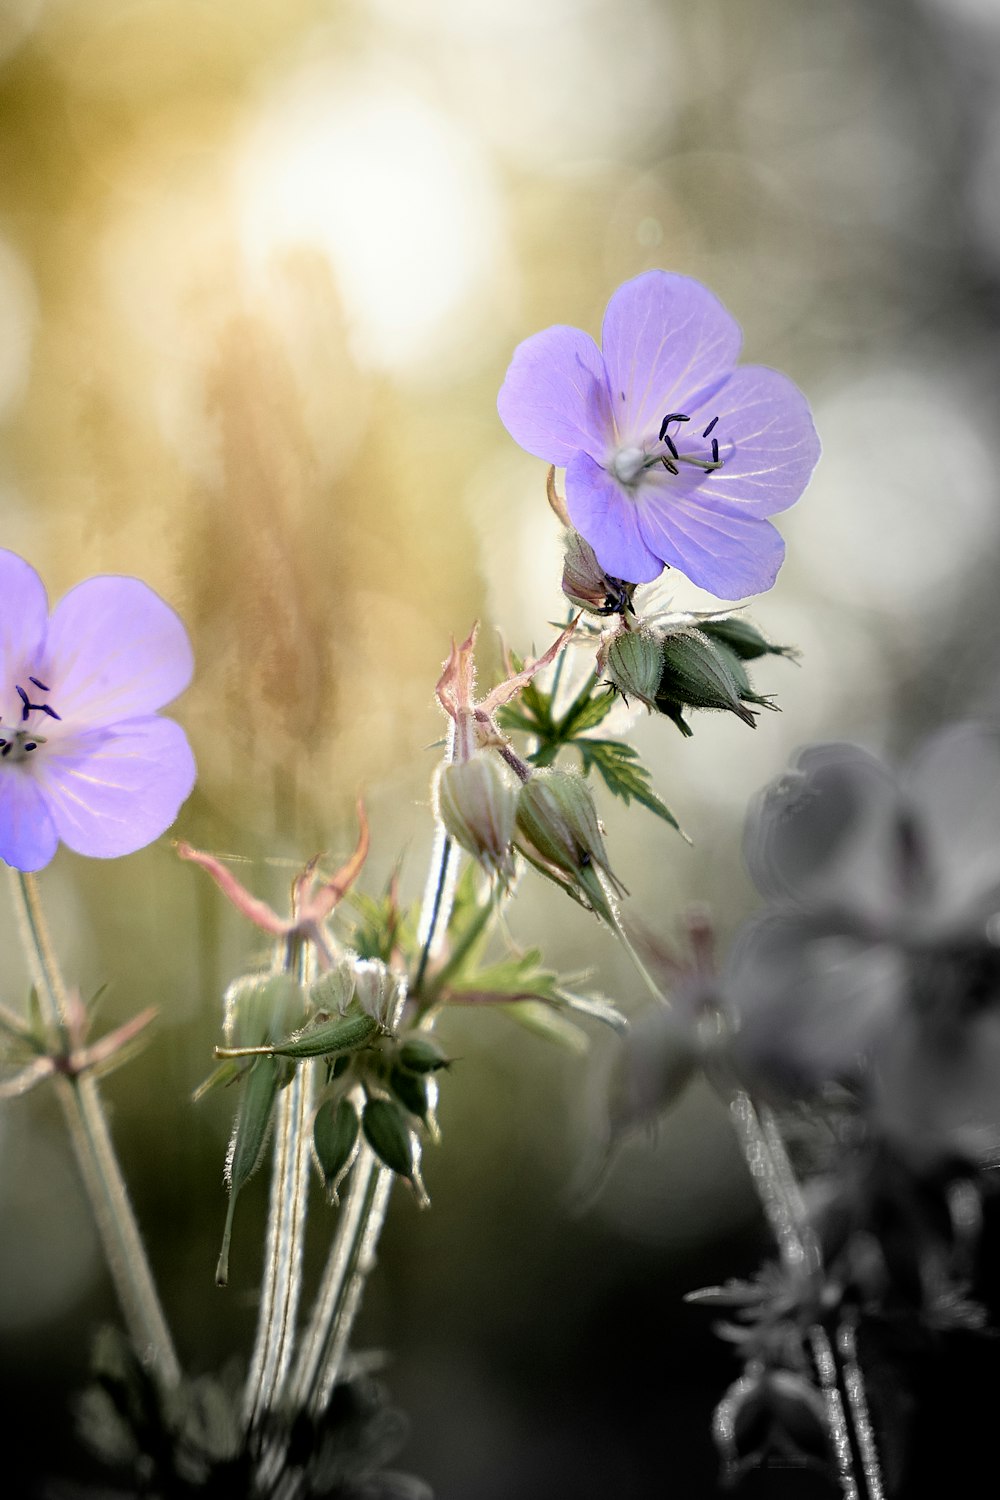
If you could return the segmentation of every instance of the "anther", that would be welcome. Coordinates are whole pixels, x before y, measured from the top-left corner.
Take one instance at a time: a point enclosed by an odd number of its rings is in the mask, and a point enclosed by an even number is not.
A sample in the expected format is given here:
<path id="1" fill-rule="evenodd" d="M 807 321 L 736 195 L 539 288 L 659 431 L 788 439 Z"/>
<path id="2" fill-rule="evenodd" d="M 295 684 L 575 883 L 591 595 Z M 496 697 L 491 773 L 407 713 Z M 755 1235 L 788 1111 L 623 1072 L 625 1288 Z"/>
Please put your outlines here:
<path id="1" fill-rule="evenodd" d="M 712 459 L 713 463 L 718 464 L 719 462 L 719 443 L 717 439 L 713 438 L 712 441 Z"/>
<path id="2" fill-rule="evenodd" d="M 708 438 L 717 424 L 719 417 L 715 416 L 709 423 L 702 435 L 703 438 Z"/>
<path id="3" fill-rule="evenodd" d="M 41 690 L 46 692 L 51 691 L 49 687 L 34 676 L 29 676 L 29 681 Z"/>
<path id="4" fill-rule="evenodd" d="M 674 422 L 686 422 L 690 420 L 690 417 L 681 413 L 669 413 L 663 418 L 659 432 L 659 440 L 663 442 L 669 425 Z"/>
<path id="5" fill-rule="evenodd" d="M 665 434 L 663 438 L 664 443 L 668 448 L 673 458 L 676 459 L 679 457 L 679 452 L 674 442 L 668 434 Z"/>
<path id="6" fill-rule="evenodd" d="M 661 460 L 665 469 L 672 474 L 677 475 L 679 474 L 679 469 L 671 460 L 663 456 Z"/>
<path id="7" fill-rule="evenodd" d="M 52 708 L 48 705 L 30 705 L 37 710 L 41 711 L 54 719 L 61 721 L 61 716 Z"/>
<path id="8" fill-rule="evenodd" d="M 31 706 L 27 695 L 23 689 L 18 685 L 16 685 L 16 691 L 21 699 L 22 703 L 22 721 L 26 721 L 29 716 Z"/>
<path id="9" fill-rule="evenodd" d="M 13 747 L 10 743 L 4 742 L 2 749 L 0 749 L 0 757 L 5 757 L 9 754 Z"/>
<path id="10" fill-rule="evenodd" d="M 23 747 L 26 752 L 33 751 L 37 749 L 37 743 L 29 741 L 25 743 Z"/>

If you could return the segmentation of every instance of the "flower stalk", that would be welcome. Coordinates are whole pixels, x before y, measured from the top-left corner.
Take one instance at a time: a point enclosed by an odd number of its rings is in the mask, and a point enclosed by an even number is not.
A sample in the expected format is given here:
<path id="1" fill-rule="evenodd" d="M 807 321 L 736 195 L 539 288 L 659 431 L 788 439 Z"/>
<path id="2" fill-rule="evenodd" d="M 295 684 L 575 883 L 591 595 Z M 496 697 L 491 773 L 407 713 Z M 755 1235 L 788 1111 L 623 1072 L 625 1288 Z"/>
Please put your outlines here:
<path id="1" fill-rule="evenodd" d="M 140 1358 L 154 1370 L 164 1387 L 177 1386 L 181 1372 L 113 1145 L 96 1079 L 88 1072 L 59 1072 L 54 1080 L 72 1144 L 129 1335 Z M 35 875 L 10 869 L 10 882 L 19 932 L 44 1020 L 62 1050 L 69 1038 L 70 1005 L 43 912 Z"/>

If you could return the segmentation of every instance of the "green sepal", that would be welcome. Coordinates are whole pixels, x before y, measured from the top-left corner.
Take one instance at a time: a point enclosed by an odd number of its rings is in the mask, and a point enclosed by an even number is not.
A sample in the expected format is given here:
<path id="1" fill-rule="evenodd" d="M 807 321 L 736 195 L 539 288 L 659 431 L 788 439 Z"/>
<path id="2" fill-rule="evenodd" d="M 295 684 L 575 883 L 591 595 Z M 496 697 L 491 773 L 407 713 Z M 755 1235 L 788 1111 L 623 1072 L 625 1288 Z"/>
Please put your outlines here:
<path id="1" fill-rule="evenodd" d="M 362 1116 L 362 1128 L 368 1144 L 383 1163 L 398 1175 L 407 1180 L 411 1179 L 415 1158 L 413 1133 L 399 1107 L 390 1100 L 379 1097 L 371 1097 L 366 1100 Z"/>
<path id="2" fill-rule="evenodd" d="M 698 631 L 684 630 L 667 636 L 663 643 L 664 669 L 659 689 L 656 695 L 656 706 L 672 718 L 683 708 L 717 709 L 732 712 L 750 727 L 755 727 L 755 716 L 743 703 L 731 663 L 731 653 L 725 648 L 721 648 Z"/>
<path id="3" fill-rule="evenodd" d="M 335 1206 L 339 1204 L 338 1189 L 355 1158 L 360 1126 L 357 1112 L 352 1102 L 346 1098 L 337 1099 L 326 1099 L 318 1108 L 313 1125 L 313 1144 L 315 1156 L 329 1201 Z"/>
<path id="4" fill-rule="evenodd" d="M 279 1064 L 270 1058 L 257 1058 L 247 1071 L 227 1156 L 226 1175 L 230 1192 L 221 1250 L 216 1273 L 216 1285 L 225 1286 L 228 1279 L 228 1263 L 234 1211 L 238 1194 L 260 1164 L 268 1136 L 279 1083 Z"/>

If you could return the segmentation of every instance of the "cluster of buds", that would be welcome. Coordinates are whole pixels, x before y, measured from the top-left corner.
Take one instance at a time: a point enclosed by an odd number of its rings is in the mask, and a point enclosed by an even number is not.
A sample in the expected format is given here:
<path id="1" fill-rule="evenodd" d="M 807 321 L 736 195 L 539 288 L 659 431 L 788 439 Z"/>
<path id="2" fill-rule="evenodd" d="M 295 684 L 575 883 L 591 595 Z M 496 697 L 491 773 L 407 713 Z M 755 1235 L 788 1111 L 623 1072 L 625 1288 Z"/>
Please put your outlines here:
<path id="1" fill-rule="evenodd" d="M 476 627 L 461 645 L 454 644 L 436 688 L 437 699 L 452 721 L 452 758 L 440 767 L 435 784 L 436 810 L 448 834 L 489 872 L 507 884 L 514 876 L 514 850 L 585 906 L 613 925 L 617 921 L 611 897 L 624 891 L 611 871 L 592 794 L 582 776 L 556 767 L 537 769 L 520 758 L 496 723 L 495 712 L 519 693 L 539 670 L 553 661 L 572 633 L 573 625 L 564 630 L 545 654 L 508 678 L 477 703 L 474 698 L 474 650 Z"/>
<path id="2" fill-rule="evenodd" d="M 652 622 L 639 622 L 623 616 L 619 625 L 602 640 L 598 664 L 612 687 L 628 700 L 636 700 L 671 719 L 686 737 L 693 732 L 684 715 L 689 709 L 707 709 L 731 712 L 751 728 L 755 726 L 757 709 L 775 707 L 769 698 L 753 691 L 745 663 L 769 654 L 786 655 L 786 648 L 772 646 L 751 623 L 737 616 L 706 617 L 679 615 Z"/>

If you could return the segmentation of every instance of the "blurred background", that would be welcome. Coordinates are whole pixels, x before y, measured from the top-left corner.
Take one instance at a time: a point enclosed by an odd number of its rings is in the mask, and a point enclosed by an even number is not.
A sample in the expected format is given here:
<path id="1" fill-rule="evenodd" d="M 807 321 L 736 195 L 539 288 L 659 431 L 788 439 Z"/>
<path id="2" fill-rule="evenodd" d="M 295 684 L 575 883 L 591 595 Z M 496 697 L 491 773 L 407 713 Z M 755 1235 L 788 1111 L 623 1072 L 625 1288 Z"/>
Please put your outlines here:
<path id="1" fill-rule="evenodd" d="M 738 855 L 745 803 L 805 741 L 850 737 L 895 754 L 949 716 L 1000 711 L 1000 484 L 992 458 L 1000 361 L 1000 9 L 995 0 L 699 0 L 4 0 L 0 10 L 0 544 L 28 557 L 57 596 L 95 571 L 141 575 L 181 612 L 195 641 L 197 681 L 175 710 L 194 743 L 201 779 L 175 830 L 199 846 L 243 857 L 246 882 L 280 905 L 297 860 L 353 847 L 353 798 L 364 786 L 375 840 L 364 888 L 377 892 L 402 851 L 404 894 L 419 897 L 430 846 L 429 782 L 442 729 L 431 691 L 451 638 L 481 618 L 488 663 L 495 626 L 517 650 L 544 646 L 561 611 L 559 529 L 544 500 L 544 466 L 515 447 L 496 418 L 495 397 L 516 342 L 555 321 L 598 331 L 607 296 L 623 280 L 658 265 L 707 282 L 744 325 L 746 358 L 785 369 L 809 395 L 826 452 L 806 498 L 780 521 L 789 556 L 775 589 L 750 612 L 770 638 L 802 649 L 801 666 L 775 660 L 755 677 L 782 705 L 752 733 L 734 719 L 702 715 L 690 745 L 667 722 L 638 722 L 635 738 L 694 847 L 639 810 L 604 806 L 612 858 L 644 922 L 672 942 L 685 904 L 708 901 L 725 936 L 756 903 Z M 443 1146 L 426 1155 L 430 1214 L 397 1191 L 360 1338 L 392 1351 L 387 1380 L 414 1427 L 400 1463 L 429 1480 L 440 1500 L 584 1500 L 715 1493 L 709 1414 L 737 1367 L 683 1291 L 750 1269 L 768 1244 L 721 1108 L 695 1090 L 652 1140 L 627 1147 L 594 1205 L 575 1201 L 606 1039 L 594 1036 L 596 1062 L 557 1050 L 496 1015 L 446 1016 L 441 1037 L 462 1060 L 442 1089 Z M 87 993 L 108 981 L 108 1025 L 153 1002 L 161 1014 L 153 1044 L 106 1086 L 117 1140 L 184 1361 L 210 1371 L 250 1347 L 266 1184 L 258 1179 L 241 1200 L 230 1290 L 214 1288 L 231 1099 L 189 1100 L 211 1063 L 224 985 L 260 952 L 201 872 L 178 863 L 168 839 L 108 866 L 61 851 L 41 882 L 67 974 Z M 8 1435 L 3 1466 L 25 1493 L 41 1473 L 86 1474 L 66 1411 L 85 1376 L 93 1331 L 116 1313 L 53 1101 L 38 1093 L 0 1112 L 0 1377 L 7 1434 L 44 1412 L 44 1454 Z M 510 926 L 634 1011 L 642 995 L 611 939 L 569 902 L 525 880 Z M 0 913 L 1 998 L 20 1004 L 26 984 L 7 907 Z M 321 1265 L 329 1223 L 316 1205 L 309 1268 Z M 704 607 L 707 597 L 671 579 L 674 603 Z"/>

